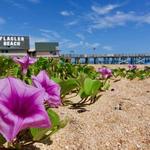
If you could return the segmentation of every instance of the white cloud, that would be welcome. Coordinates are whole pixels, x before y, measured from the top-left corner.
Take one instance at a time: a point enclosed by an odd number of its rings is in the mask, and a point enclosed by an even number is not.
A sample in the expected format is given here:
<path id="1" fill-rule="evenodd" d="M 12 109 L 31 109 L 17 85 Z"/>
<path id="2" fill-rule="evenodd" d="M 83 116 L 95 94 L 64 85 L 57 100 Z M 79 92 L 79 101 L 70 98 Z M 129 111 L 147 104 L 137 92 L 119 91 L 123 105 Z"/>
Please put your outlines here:
<path id="1" fill-rule="evenodd" d="M 11 5 L 20 9 L 26 9 L 26 6 L 21 2 L 16 2 L 16 0 L 5 0 L 5 2 L 10 4 Z"/>
<path id="2" fill-rule="evenodd" d="M 61 39 L 60 44 L 63 45 L 67 44 L 67 43 L 71 41 L 68 39 Z"/>
<path id="3" fill-rule="evenodd" d="M 35 3 L 39 3 L 41 1 L 39 0 L 27 0 L 30 2 Z"/>
<path id="4" fill-rule="evenodd" d="M 14 6 L 20 9 L 26 9 L 26 6 L 23 4 L 14 2 L 13 5 Z"/>
<path id="5" fill-rule="evenodd" d="M 6 22 L 6 20 L 4 18 L 0 17 L 0 25 L 7 23 Z"/>
<path id="6" fill-rule="evenodd" d="M 61 38 L 60 34 L 58 32 L 46 29 L 40 29 L 40 32 L 43 32 L 41 33 L 44 37 L 53 39 L 57 39 Z"/>
<path id="7" fill-rule="evenodd" d="M 92 29 L 98 29 L 111 28 L 119 26 L 123 26 L 127 24 L 128 23 L 143 24 L 143 23 L 150 24 L 150 14 L 139 15 L 132 11 L 127 13 L 117 11 L 115 14 L 105 16 L 101 16 L 94 14 L 95 15 L 91 14 L 90 14 L 88 18 L 89 18 L 90 25 L 89 26 L 88 31 L 91 32 L 94 30 Z"/>
<path id="8" fill-rule="evenodd" d="M 47 33 L 41 33 L 42 37 L 46 38 L 50 40 L 54 40 L 54 37 Z"/>
<path id="9" fill-rule="evenodd" d="M 70 42 L 69 41 L 67 48 L 70 49 L 78 48 L 80 45 L 80 43 Z"/>
<path id="10" fill-rule="evenodd" d="M 110 51 L 114 49 L 110 46 L 103 46 L 102 49 L 105 50 Z"/>
<path id="11" fill-rule="evenodd" d="M 51 31 L 52 30 L 44 29 L 40 29 L 40 31 L 46 33 L 50 33 Z"/>
<path id="12" fill-rule="evenodd" d="M 60 43 L 60 47 L 63 49 L 72 50 L 82 50 L 89 49 L 98 48 L 96 49 L 100 48 L 101 44 L 99 43 L 91 43 L 84 41 L 75 42 L 71 40 L 67 39 L 61 39 L 63 40 L 58 43 Z"/>
<path id="13" fill-rule="evenodd" d="M 80 45 L 80 43 L 71 41 L 71 40 L 64 38 L 66 39 L 61 39 L 59 43 L 61 48 L 64 49 L 74 49 L 79 47 Z"/>
<path id="14" fill-rule="evenodd" d="M 63 16 L 71 16 L 75 14 L 71 11 L 68 11 L 64 10 L 66 11 L 62 11 L 59 13 Z"/>
<path id="15" fill-rule="evenodd" d="M 61 38 L 59 42 L 59 46 L 61 50 L 65 50 L 69 51 L 74 50 L 95 50 L 93 49 L 99 50 L 103 50 L 110 51 L 114 49 L 110 46 L 108 45 L 102 45 L 102 44 L 98 42 L 94 42 L 82 41 L 83 40 L 79 41 L 76 41 L 76 42 L 69 39 L 64 38 L 64 39 Z"/>
<path id="16" fill-rule="evenodd" d="M 112 5 L 114 4 L 110 4 L 102 7 L 96 6 L 92 6 L 91 9 L 98 14 L 101 15 L 107 14 L 116 8 L 120 6 L 116 4 Z"/>
<path id="17" fill-rule="evenodd" d="M 95 47 L 95 49 L 100 47 L 102 45 L 99 43 L 93 43 L 85 42 L 84 45 L 86 49 L 94 49 Z"/>
<path id="18" fill-rule="evenodd" d="M 76 34 L 76 35 L 79 39 L 84 40 L 85 38 L 85 36 L 83 34 L 79 33 Z"/>
<path id="19" fill-rule="evenodd" d="M 78 24 L 78 20 L 74 20 L 66 24 L 68 26 L 73 26 L 77 24 Z"/>

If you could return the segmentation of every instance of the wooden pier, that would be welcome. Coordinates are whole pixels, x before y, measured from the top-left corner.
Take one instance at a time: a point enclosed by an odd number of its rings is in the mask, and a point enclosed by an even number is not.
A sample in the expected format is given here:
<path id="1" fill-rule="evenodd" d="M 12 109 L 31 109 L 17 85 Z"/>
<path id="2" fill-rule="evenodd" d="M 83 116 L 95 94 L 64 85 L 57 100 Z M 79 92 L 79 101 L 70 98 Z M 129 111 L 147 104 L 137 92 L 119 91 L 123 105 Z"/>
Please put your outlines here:
<path id="1" fill-rule="evenodd" d="M 87 64 L 91 63 L 94 64 L 147 64 L 149 63 L 150 65 L 150 53 L 148 54 L 88 54 L 90 55 L 82 54 L 83 55 L 77 54 L 67 54 L 61 55 L 61 57 L 65 57 L 64 58 L 69 60 L 73 63 L 78 64 L 78 63 Z"/>

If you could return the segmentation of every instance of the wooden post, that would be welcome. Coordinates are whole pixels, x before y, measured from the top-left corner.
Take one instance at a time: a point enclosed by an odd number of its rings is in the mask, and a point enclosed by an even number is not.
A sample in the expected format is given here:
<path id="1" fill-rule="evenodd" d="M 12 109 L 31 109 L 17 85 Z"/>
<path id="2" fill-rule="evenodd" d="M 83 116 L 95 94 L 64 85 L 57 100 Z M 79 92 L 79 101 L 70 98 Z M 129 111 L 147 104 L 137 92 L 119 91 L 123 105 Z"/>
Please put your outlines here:
<path id="1" fill-rule="evenodd" d="M 87 56 L 85 59 L 85 64 L 88 64 L 89 62 L 89 60 Z"/>

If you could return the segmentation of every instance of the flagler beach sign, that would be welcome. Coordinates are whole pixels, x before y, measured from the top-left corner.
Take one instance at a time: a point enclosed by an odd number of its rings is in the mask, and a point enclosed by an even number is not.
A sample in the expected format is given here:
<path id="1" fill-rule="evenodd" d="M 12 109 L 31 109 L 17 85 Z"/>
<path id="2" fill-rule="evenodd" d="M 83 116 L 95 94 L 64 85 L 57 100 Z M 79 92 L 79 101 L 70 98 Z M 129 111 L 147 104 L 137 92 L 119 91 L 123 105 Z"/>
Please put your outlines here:
<path id="1" fill-rule="evenodd" d="M 21 49 L 25 50 L 29 49 L 29 37 L 27 36 L 0 36 L 0 49 L 4 49 L 2 50 L 8 49 L 6 50 L 13 49 Z"/>

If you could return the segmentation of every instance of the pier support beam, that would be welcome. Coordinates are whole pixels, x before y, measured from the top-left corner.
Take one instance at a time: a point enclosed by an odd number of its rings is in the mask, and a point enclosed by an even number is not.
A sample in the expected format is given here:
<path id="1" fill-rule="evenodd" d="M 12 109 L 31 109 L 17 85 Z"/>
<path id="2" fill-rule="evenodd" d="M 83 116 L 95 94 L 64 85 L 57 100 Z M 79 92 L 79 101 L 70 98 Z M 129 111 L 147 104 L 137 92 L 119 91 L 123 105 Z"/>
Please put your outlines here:
<path id="1" fill-rule="evenodd" d="M 97 59 L 98 58 L 94 57 L 94 64 L 97 64 Z"/>
<path id="2" fill-rule="evenodd" d="M 80 58 L 76 57 L 78 58 L 75 58 L 75 64 L 79 64 L 80 62 Z"/>
<path id="3" fill-rule="evenodd" d="M 85 64 L 88 64 L 89 62 L 89 60 L 87 56 L 85 59 Z"/>
<path id="4" fill-rule="evenodd" d="M 65 62 L 70 63 L 71 63 L 71 58 L 67 58 L 66 57 Z"/>

